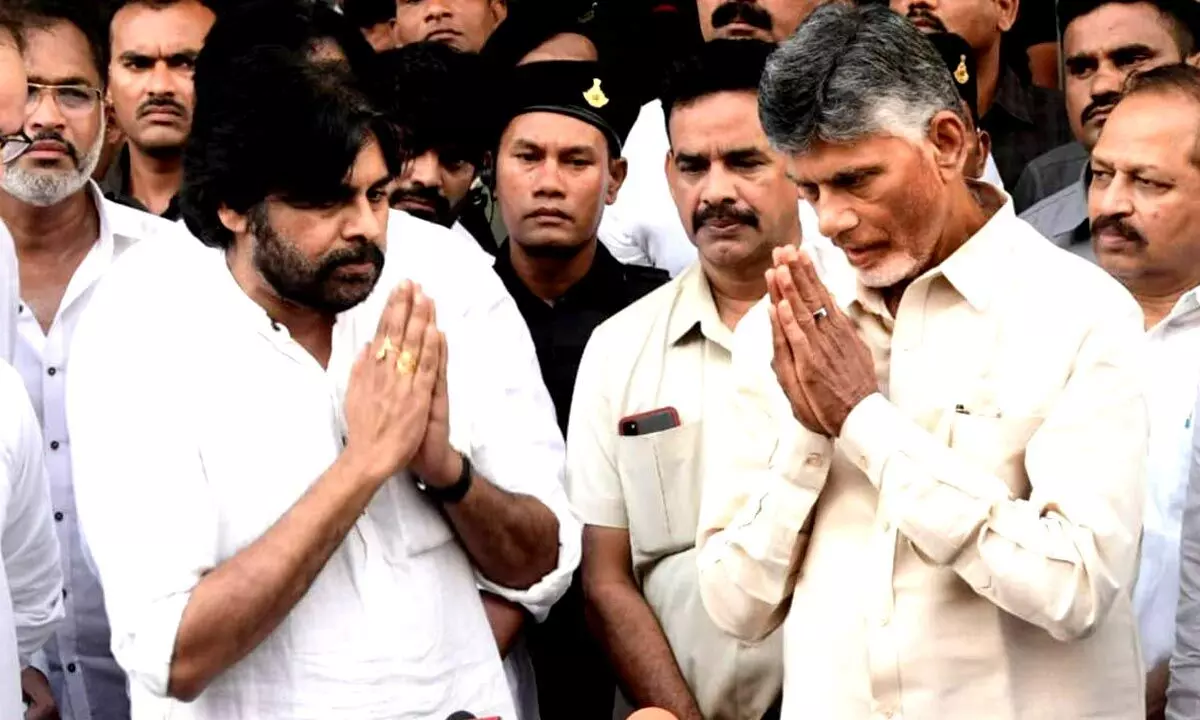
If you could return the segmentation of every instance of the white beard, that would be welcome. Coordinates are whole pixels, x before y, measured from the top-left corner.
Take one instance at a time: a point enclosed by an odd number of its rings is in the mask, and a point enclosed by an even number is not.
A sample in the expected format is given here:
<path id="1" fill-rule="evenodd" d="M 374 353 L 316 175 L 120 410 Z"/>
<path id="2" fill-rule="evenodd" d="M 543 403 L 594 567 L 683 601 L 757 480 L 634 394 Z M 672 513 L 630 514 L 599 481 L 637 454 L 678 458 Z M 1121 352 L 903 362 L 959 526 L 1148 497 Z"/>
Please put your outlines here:
<path id="1" fill-rule="evenodd" d="M 56 170 L 26 169 L 20 165 L 20 159 L 8 165 L 0 181 L 0 188 L 18 200 L 37 207 L 50 207 L 62 202 L 86 186 L 98 164 L 104 147 L 105 135 L 103 125 L 95 143 L 81 159 L 80 167 L 72 170 Z"/>

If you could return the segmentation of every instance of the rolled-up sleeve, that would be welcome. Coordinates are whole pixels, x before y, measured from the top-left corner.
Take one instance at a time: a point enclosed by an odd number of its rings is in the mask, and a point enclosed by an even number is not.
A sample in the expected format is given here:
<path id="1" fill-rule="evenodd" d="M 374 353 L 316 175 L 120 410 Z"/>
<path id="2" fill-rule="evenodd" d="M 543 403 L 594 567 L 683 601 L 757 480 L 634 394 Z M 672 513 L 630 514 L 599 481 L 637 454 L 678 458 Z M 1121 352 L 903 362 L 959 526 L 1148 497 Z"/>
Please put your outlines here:
<path id="1" fill-rule="evenodd" d="M 872 395 L 855 408 L 845 423 L 838 445 L 880 491 L 880 510 L 929 562 L 955 570 L 976 592 L 1004 610 L 1064 641 L 1085 636 L 1104 620 L 1118 592 L 1132 593 L 1140 534 L 1148 434 L 1147 410 L 1136 370 L 1142 340 L 1139 320 L 1119 317 L 1093 330 L 1082 344 L 1071 377 L 1025 446 L 1024 465 L 1031 489 L 1028 499 L 1014 497 L 1007 484 L 916 425 L 881 395 Z"/>
<path id="2" fill-rule="evenodd" d="M 145 300 L 126 297 L 128 292 L 113 293 L 121 279 L 111 274 L 101 285 L 76 331 L 67 381 L 66 408 L 72 444 L 75 494 L 80 527 L 104 589 L 114 655 L 131 680 L 159 696 L 166 697 L 176 636 L 185 607 L 202 576 L 217 565 L 218 518 L 208 489 L 198 443 L 204 429 L 197 426 L 188 377 L 208 371 L 188 362 L 186 335 L 177 318 L 154 317 Z"/>
<path id="3" fill-rule="evenodd" d="M 1200 716 L 1200 431 L 1193 435 L 1191 463 L 1186 501 L 1182 521 L 1180 569 L 1180 593 L 1176 622 L 1176 642 L 1170 665 L 1167 717 L 1171 720 L 1193 720 Z M 1192 416 L 1200 419 L 1200 402 Z"/>
<path id="4" fill-rule="evenodd" d="M 53 525 L 51 500 L 38 421 L 18 375 L 10 366 L 0 361 L 0 404 L 9 416 L 4 422 L 15 423 L 15 447 L 2 449 L 10 454 L 7 464 L 13 470 L 0 547 L 11 598 L 19 659 L 22 667 L 30 666 L 33 657 L 51 637 L 64 614 L 62 599 L 63 578 L 60 564 L 59 547 Z"/>
<path id="5" fill-rule="evenodd" d="M 565 446 L 555 418 L 553 405 L 542 378 L 531 336 L 515 304 L 490 267 L 484 269 L 474 290 L 482 300 L 467 311 L 463 331 L 473 367 L 475 395 L 472 399 L 471 458 L 481 473 L 503 490 L 536 498 L 555 514 L 559 527 L 558 566 L 530 588 L 521 591 L 499 586 L 477 573 L 479 587 L 523 606 L 538 621 L 544 620 L 555 603 L 565 594 L 581 559 L 581 526 L 571 509 L 565 490 Z"/>
<path id="6" fill-rule="evenodd" d="M 769 635 L 783 621 L 805 548 L 809 520 L 828 476 L 834 448 L 830 439 L 807 431 L 793 419 L 768 362 L 757 350 L 771 347 L 764 305 L 758 307 L 742 321 L 736 338 L 733 367 L 735 388 L 728 417 L 712 419 L 726 424 L 739 440 L 713 450 L 722 453 L 705 479 L 697 541 L 700 590 L 703 604 L 716 626 L 745 641 L 757 641 Z"/>

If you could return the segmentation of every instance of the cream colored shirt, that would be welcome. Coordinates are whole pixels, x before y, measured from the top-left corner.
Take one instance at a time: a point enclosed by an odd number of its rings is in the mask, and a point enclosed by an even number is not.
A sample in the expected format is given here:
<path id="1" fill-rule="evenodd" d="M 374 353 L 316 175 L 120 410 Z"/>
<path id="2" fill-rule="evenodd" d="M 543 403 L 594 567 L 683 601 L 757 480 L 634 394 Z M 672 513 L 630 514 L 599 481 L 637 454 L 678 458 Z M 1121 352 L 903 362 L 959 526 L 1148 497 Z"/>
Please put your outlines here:
<path id="1" fill-rule="evenodd" d="M 853 409 L 837 441 L 807 431 L 796 422 L 770 367 L 772 344 L 764 306 L 760 305 L 739 325 L 734 354 L 736 397 L 718 447 L 731 452 L 705 487 L 699 535 L 701 590 L 706 608 L 719 626 L 745 639 L 760 637 L 783 622 L 785 641 L 784 720 L 949 719 L 993 720 L 1142 719 L 1144 681 L 1130 597 L 1138 554 L 1147 440 L 1147 413 L 1137 374 L 1143 317 L 1131 298 L 1102 271 L 1054 247 L 1015 217 L 1008 198 L 983 229 L 946 262 L 913 282 L 892 319 L 877 295 L 863 291 L 848 310 L 875 358 L 880 390 Z"/>
<path id="2" fill-rule="evenodd" d="M 702 483 L 710 448 L 720 442 L 707 420 L 727 412 L 732 333 L 720 320 L 704 273 L 696 264 L 672 281 L 600 326 L 589 341 L 578 372 L 567 439 L 568 491 L 575 510 L 586 525 L 629 529 L 635 575 L 670 644 L 680 668 L 705 717 L 714 720 L 759 720 L 778 695 L 782 682 L 782 641 L 778 635 L 754 648 L 719 630 L 705 614 L 698 589 L 695 542 Z M 668 406 L 678 410 L 680 427 L 644 436 L 623 437 L 617 432 L 621 418 Z"/>

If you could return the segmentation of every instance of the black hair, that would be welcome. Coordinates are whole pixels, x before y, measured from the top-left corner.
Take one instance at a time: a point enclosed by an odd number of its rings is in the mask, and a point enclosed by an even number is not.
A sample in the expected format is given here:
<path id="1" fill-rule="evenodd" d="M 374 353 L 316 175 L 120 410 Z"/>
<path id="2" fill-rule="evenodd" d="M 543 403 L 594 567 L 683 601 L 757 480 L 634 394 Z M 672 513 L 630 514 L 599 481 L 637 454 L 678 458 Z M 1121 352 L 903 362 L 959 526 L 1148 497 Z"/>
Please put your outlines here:
<path id="1" fill-rule="evenodd" d="M 23 49 L 23 31 L 25 23 L 23 7 L 18 2 L 2 2 L 0 6 L 0 45 L 11 42 L 19 49 Z"/>
<path id="2" fill-rule="evenodd" d="M 1173 95 L 1185 98 L 1200 107 L 1200 69 L 1186 63 L 1179 63 L 1158 67 L 1132 75 L 1126 80 L 1121 102 L 1135 96 L 1148 94 Z M 1200 135 L 1197 142 L 1190 151 L 1190 159 L 1194 165 L 1200 166 Z"/>
<path id="3" fill-rule="evenodd" d="M 255 46 L 271 47 L 282 53 L 311 56 L 328 46 L 338 50 L 348 61 L 352 71 L 360 77 L 370 77 L 375 53 L 360 31 L 342 15 L 323 2 L 312 0 L 233 0 L 218 11 L 217 20 L 206 39 L 204 47 L 214 46 L 214 51 L 202 53 L 211 57 L 241 53 Z"/>
<path id="4" fill-rule="evenodd" d="M 667 75 L 661 94 L 665 118 L 669 132 L 671 115 L 674 110 L 706 96 L 718 93 L 743 91 L 757 93 L 766 62 L 776 46 L 765 41 L 720 39 L 705 43 L 691 56 L 673 65 Z"/>
<path id="5" fill-rule="evenodd" d="M 377 102 L 388 117 L 404 131 L 405 149 L 413 157 L 430 150 L 471 164 L 480 169 L 490 143 L 490 102 L 485 64 L 479 55 L 464 53 L 444 44 L 423 42 L 380 53 L 377 58 L 374 79 Z"/>
<path id="6" fill-rule="evenodd" d="M 1181 53 L 1185 57 L 1195 52 L 1197 38 L 1200 34 L 1200 4 L 1195 0 L 1058 0 L 1057 9 L 1059 28 L 1065 34 L 1067 27 L 1076 19 L 1109 4 L 1147 4 L 1157 9 L 1170 26 L 1171 32 Z"/>
<path id="7" fill-rule="evenodd" d="M 223 207 L 245 215 L 272 196 L 297 206 L 316 206 L 344 199 L 346 180 L 362 147 L 373 138 L 379 144 L 391 174 L 398 174 L 404 157 L 394 128 L 373 105 L 369 95 L 343 61 L 314 59 L 311 53 L 332 37 L 315 23 L 295 22 L 308 16 L 294 12 L 299 3 L 269 2 L 280 10 L 270 25 L 242 26 L 240 17 L 232 13 L 220 17 L 197 60 L 195 75 L 196 108 L 192 128 L 184 153 L 184 180 L 180 195 L 181 212 L 190 231 L 208 246 L 228 248 L 234 236 L 221 222 L 217 212 Z"/>
<path id="8" fill-rule="evenodd" d="M 23 0 L 20 6 L 22 16 L 21 21 L 25 30 L 43 28 L 58 22 L 67 22 L 74 26 L 85 36 L 102 88 L 107 85 L 109 57 L 109 46 L 105 21 L 105 15 L 99 3 L 95 1 L 71 0 Z M 10 0 L 0 0 L 5 3 Z"/>
<path id="9" fill-rule="evenodd" d="M 345 17 L 358 28 L 364 30 L 395 19 L 396 15 L 396 0 L 343 0 L 342 11 Z"/>
<path id="10" fill-rule="evenodd" d="M 187 2 L 194 2 L 212 11 L 214 15 L 219 13 L 223 2 L 228 2 L 233 0 L 109 0 L 105 17 L 105 25 L 109 32 L 108 41 L 111 47 L 112 40 L 111 31 L 112 23 L 118 13 L 127 6 L 140 5 L 156 10 L 163 10 Z"/>

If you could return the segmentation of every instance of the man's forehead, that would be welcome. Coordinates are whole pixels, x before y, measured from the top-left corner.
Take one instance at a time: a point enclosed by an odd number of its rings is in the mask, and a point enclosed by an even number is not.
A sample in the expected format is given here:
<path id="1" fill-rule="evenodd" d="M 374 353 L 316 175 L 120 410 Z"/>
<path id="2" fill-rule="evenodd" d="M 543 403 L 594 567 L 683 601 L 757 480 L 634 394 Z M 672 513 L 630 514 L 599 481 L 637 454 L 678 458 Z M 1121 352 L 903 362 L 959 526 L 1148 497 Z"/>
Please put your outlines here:
<path id="1" fill-rule="evenodd" d="M 1174 47 L 1175 39 L 1171 34 L 1167 21 L 1157 8 L 1147 2 L 1122 3 L 1112 2 L 1076 19 L 1068 26 L 1063 37 L 1065 54 L 1096 54 L 1131 45 L 1143 45 L 1153 47 L 1167 45 Z"/>
<path id="2" fill-rule="evenodd" d="M 603 134 L 597 127 L 580 119 L 559 113 L 547 112 L 532 112 L 518 116 L 511 121 L 506 133 L 511 143 L 533 145 L 551 148 L 574 147 L 598 148 L 607 142 Z"/>
<path id="3" fill-rule="evenodd" d="M 346 186 L 356 190 L 367 189 L 388 181 L 391 177 L 382 149 L 377 140 L 372 137 L 361 147 L 350 170 L 345 181 Z"/>
<path id="4" fill-rule="evenodd" d="M 114 17 L 110 27 L 110 39 L 115 54 L 130 52 L 145 55 L 165 55 L 188 51 L 197 51 L 202 47 L 204 39 L 215 20 L 215 15 L 207 8 L 197 3 L 186 2 L 160 8 L 139 4 L 126 5 Z"/>
<path id="5" fill-rule="evenodd" d="M 912 141 L 892 136 L 870 136 L 852 142 L 838 143 L 818 141 L 802 152 L 787 154 L 786 159 L 789 174 L 795 181 L 820 183 L 842 174 L 850 174 L 884 166 L 900 152 L 912 152 Z"/>
<path id="6" fill-rule="evenodd" d="M 84 80 L 93 83 L 101 79 L 88 39 L 77 27 L 67 21 L 58 21 L 44 27 L 28 29 L 25 34 L 26 46 L 24 56 L 25 69 L 31 81 L 52 84 L 58 82 Z"/>
<path id="7" fill-rule="evenodd" d="M 721 92 L 699 98 L 690 102 L 677 105 L 672 109 L 670 119 L 670 135 L 674 152 L 690 152 L 702 150 L 711 154 L 715 145 L 766 146 L 767 140 L 759 118 L 756 94 L 749 92 Z"/>

